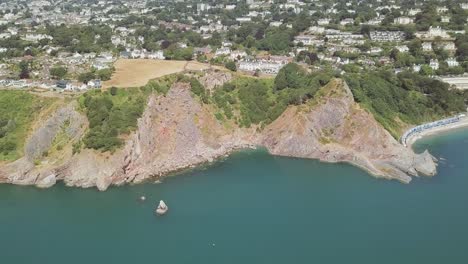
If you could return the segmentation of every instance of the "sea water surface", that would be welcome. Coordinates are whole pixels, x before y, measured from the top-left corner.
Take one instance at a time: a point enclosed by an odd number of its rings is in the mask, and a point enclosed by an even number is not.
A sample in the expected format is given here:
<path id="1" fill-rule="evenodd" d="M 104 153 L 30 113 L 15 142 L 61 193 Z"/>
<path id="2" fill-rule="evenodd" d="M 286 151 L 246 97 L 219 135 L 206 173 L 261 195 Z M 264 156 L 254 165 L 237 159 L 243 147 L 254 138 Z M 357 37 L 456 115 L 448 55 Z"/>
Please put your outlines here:
<path id="1" fill-rule="evenodd" d="M 106 192 L 89 189 L 70 188 L 60 185 L 44 190 L 31 187 L 0 185 L 0 263 L 14 264 L 19 263 L 204 263 L 357 263 L 361 264 L 392 263 L 468 263 L 468 130 L 460 130 L 419 141 L 415 148 L 419 151 L 427 148 L 437 157 L 442 157 L 437 177 L 416 179 L 409 185 L 370 177 L 366 172 L 347 164 L 326 164 L 311 160 L 274 157 L 260 151 L 238 153 L 213 165 L 166 179 L 162 184 L 145 184 L 111 188 Z M 152 212 L 160 199 L 164 199 L 170 208 L 168 214 L 159 218 Z M 136 200 L 142 194 L 148 198 L 144 203 Z"/>

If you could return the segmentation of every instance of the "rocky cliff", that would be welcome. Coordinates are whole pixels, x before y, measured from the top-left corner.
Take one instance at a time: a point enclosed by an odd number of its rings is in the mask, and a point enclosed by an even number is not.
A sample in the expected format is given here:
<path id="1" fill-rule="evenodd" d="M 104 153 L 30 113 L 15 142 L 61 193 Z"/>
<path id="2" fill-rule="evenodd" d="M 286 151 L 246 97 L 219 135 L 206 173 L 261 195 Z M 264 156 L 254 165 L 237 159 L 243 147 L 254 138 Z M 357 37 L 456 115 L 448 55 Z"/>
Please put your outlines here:
<path id="1" fill-rule="evenodd" d="M 262 136 L 262 142 L 272 154 L 277 155 L 317 159 L 328 162 L 348 162 L 363 168 L 376 176 L 394 179 L 407 183 L 411 181 L 411 177 L 419 174 L 434 175 L 436 171 L 435 162 L 428 152 L 419 155 L 398 143 L 374 118 L 371 114 L 360 108 L 358 104 L 354 102 L 353 96 L 347 84 L 341 80 L 333 80 L 326 87 L 322 88 L 317 96 L 306 105 L 289 107 L 276 121 L 266 128 Z"/>
<path id="2" fill-rule="evenodd" d="M 334 80 L 320 91 L 318 95 L 306 105 L 289 107 L 279 118 L 260 132 L 255 129 L 238 128 L 234 123 L 220 122 L 215 118 L 212 106 L 202 104 L 192 96 L 189 84 L 175 83 L 166 96 L 154 94 L 150 96 L 144 114 L 138 121 L 138 129 L 126 138 L 124 147 L 113 153 L 102 153 L 93 150 L 85 149 L 78 153 L 73 154 L 72 147 L 83 135 L 87 127 L 87 118 L 77 111 L 74 103 L 62 107 L 35 129 L 26 144 L 24 157 L 12 163 L 0 167 L 0 182 L 19 184 L 34 184 L 40 187 L 49 187 L 59 180 L 63 180 L 68 186 L 90 187 L 95 186 L 104 191 L 111 185 L 119 185 L 127 183 L 136 183 L 171 172 L 213 160 L 237 149 L 255 146 L 265 146 L 272 154 L 277 155 L 318 159 L 329 162 L 349 162 L 365 169 L 374 175 L 409 182 L 412 176 L 419 173 L 429 175 L 435 174 L 436 168 L 432 157 L 427 153 L 418 155 L 400 145 L 371 115 L 356 104 L 346 83 L 340 80 Z M 65 146 L 57 147 L 57 138 L 67 138 Z"/>

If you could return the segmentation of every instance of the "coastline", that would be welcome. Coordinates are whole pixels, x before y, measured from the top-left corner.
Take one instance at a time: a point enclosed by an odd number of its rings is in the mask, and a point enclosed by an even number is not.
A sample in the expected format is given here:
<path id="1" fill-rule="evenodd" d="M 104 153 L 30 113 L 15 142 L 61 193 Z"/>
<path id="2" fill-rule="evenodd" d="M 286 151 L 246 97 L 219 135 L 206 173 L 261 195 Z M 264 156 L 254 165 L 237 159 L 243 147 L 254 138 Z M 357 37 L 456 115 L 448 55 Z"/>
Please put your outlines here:
<path id="1" fill-rule="evenodd" d="M 417 141 L 425 137 L 438 134 L 452 130 L 460 128 L 468 127 L 468 117 L 463 117 L 459 122 L 444 126 L 440 127 L 436 127 L 432 129 L 425 130 L 418 133 L 410 136 L 406 141 L 407 147 L 412 149 L 413 144 Z"/>

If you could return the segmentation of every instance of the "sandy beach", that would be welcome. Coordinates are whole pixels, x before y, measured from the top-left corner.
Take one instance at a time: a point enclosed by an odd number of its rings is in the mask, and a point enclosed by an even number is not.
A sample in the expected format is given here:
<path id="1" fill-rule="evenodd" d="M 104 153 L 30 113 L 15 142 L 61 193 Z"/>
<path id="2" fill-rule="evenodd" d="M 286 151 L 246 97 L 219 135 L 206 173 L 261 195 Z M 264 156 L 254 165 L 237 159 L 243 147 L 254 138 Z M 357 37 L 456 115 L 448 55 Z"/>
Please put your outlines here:
<path id="1" fill-rule="evenodd" d="M 465 127 L 468 127 L 468 117 L 462 117 L 459 122 L 447 125 L 440 127 L 436 127 L 431 129 L 425 130 L 419 133 L 414 134 L 408 137 L 407 142 L 406 140 L 407 146 L 407 147 L 411 148 L 414 143 L 418 140 L 424 137 L 448 131 L 453 129 Z"/>

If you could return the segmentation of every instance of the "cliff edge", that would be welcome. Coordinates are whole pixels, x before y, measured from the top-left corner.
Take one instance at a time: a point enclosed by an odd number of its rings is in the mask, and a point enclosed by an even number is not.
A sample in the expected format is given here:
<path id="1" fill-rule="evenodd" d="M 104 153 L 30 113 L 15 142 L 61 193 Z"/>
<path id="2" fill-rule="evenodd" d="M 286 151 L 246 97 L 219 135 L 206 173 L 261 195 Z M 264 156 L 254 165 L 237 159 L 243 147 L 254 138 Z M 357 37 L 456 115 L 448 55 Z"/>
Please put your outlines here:
<path id="1" fill-rule="evenodd" d="M 0 182 L 48 187 L 61 180 L 68 186 L 90 187 L 95 186 L 100 190 L 105 190 L 111 185 L 119 185 L 129 183 L 138 183 L 150 178 L 156 178 L 174 171 L 211 161 L 238 149 L 264 145 L 272 155 L 317 159 L 328 162 L 348 162 L 364 169 L 376 176 L 394 179 L 407 183 L 411 181 L 411 177 L 419 174 L 432 175 L 436 174 L 436 165 L 433 158 L 428 152 L 417 154 L 398 143 L 374 118 L 371 114 L 361 108 L 354 101 L 351 91 L 343 80 L 335 79 L 321 89 L 315 97 L 305 104 L 298 106 L 289 106 L 279 118 L 262 130 L 254 128 L 240 128 L 232 121 L 222 122 L 216 119 L 211 105 L 203 104 L 192 93 L 188 83 L 175 83 L 166 95 L 153 94 L 149 96 L 145 110 L 138 122 L 137 130 L 126 137 L 124 147 L 114 152 L 101 152 L 85 148 L 76 154 L 71 148 L 83 137 L 88 125 L 86 116 L 76 110 L 76 104 L 72 103 L 59 109 L 33 131 L 26 144 L 24 157 L 14 162 L 0 166 Z M 66 138 L 66 143 L 61 148 L 56 147 L 58 139 Z"/>
<path id="2" fill-rule="evenodd" d="M 372 115 L 363 109 L 354 101 L 353 96 L 347 84 L 343 80 L 335 79 L 321 89 L 315 97 L 305 105 L 289 107 L 281 116 L 265 129 L 262 142 L 272 154 L 277 155 L 317 159 L 328 162 L 349 162 L 362 168 L 376 176 L 399 180 L 406 183 L 411 182 L 411 177 L 419 174 L 432 175 L 436 174 L 436 164 L 428 152 L 421 154 L 416 154 L 411 150 L 402 146 L 376 121 Z"/>

